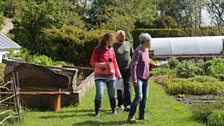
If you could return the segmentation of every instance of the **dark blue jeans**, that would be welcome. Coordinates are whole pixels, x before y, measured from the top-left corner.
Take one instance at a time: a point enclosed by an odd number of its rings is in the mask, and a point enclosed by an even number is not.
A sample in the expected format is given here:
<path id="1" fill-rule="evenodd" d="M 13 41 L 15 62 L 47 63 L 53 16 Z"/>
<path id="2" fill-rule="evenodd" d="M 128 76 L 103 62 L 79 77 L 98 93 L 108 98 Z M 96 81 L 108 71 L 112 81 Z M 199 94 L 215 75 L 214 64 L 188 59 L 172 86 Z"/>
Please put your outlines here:
<path id="1" fill-rule="evenodd" d="M 117 92 L 118 102 L 118 106 L 123 105 L 126 107 L 127 106 L 131 105 L 131 81 L 130 68 L 126 69 L 120 70 L 122 77 L 124 81 L 123 82 L 124 87 L 124 91 L 118 89 Z"/>
<path id="2" fill-rule="evenodd" d="M 95 80 L 96 86 L 96 90 L 95 101 L 97 101 L 101 102 L 104 94 L 104 83 L 106 83 L 107 89 L 108 94 L 110 99 L 114 99 L 116 98 L 115 93 L 115 80 L 97 79 L 99 80 Z"/>
<path id="3" fill-rule="evenodd" d="M 135 92 L 135 97 L 133 102 L 131 106 L 131 108 L 129 114 L 129 118 L 132 118 L 133 117 L 135 113 L 139 103 L 140 103 L 139 110 L 139 117 L 144 117 L 144 116 L 146 109 L 146 104 L 148 96 L 148 80 L 138 79 L 137 82 L 137 86 L 134 86 Z"/>

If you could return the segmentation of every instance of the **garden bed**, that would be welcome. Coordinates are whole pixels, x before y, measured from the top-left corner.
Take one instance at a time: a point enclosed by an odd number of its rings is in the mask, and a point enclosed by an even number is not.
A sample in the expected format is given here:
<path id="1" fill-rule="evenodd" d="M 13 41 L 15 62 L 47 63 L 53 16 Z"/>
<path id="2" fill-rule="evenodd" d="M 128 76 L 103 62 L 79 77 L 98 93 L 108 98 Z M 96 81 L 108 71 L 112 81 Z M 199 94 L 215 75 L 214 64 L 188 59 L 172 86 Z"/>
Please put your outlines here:
<path id="1" fill-rule="evenodd" d="M 189 109 L 191 109 L 193 114 L 193 118 L 198 121 L 206 125 L 212 126 L 215 125 L 224 125 L 224 121 L 219 121 L 224 119 L 223 113 L 224 107 L 224 78 L 224 69 L 223 65 L 224 63 L 224 59 L 217 58 L 204 62 L 185 61 L 181 62 L 173 58 L 169 60 L 169 66 L 161 68 L 154 69 L 151 73 L 152 78 L 155 82 L 159 84 L 165 89 L 166 93 L 170 95 L 177 100 L 188 104 Z"/>

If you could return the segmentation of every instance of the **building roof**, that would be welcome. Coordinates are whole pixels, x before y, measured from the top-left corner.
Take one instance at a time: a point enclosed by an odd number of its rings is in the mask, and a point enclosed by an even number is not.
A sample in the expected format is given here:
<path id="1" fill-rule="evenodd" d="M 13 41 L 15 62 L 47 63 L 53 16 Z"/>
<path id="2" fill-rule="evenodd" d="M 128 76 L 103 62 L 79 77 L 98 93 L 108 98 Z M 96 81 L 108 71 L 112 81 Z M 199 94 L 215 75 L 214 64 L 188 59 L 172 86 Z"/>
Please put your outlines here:
<path id="1" fill-rule="evenodd" d="M 0 50 L 3 50 L 11 48 L 15 49 L 19 49 L 22 47 L 16 43 L 12 40 L 2 33 L 0 31 Z"/>

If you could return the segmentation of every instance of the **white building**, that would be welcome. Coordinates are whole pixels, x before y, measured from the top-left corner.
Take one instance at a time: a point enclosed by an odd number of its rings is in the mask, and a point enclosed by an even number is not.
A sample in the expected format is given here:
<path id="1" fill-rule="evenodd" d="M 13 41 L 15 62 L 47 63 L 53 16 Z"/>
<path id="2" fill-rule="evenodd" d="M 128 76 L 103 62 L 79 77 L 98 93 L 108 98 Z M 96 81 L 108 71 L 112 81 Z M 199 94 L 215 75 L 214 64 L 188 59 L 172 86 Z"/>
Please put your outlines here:
<path id="1" fill-rule="evenodd" d="M 175 55 L 194 54 L 218 54 L 223 50 L 224 44 L 224 36 L 204 36 L 200 37 L 182 37 L 164 38 L 153 38 L 152 41 L 152 48 L 154 51 L 154 55 Z"/>
<path id="2" fill-rule="evenodd" d="M 20 51 L 18 50 L 22 47 L 16 43 L 0 32 L 0 63 L 2 63 L 2 59 L 5 58 L 7 58 L 8 50 L 11 48 L 15 50 L 13 51 L 17 51 L 15 52 Z"/>

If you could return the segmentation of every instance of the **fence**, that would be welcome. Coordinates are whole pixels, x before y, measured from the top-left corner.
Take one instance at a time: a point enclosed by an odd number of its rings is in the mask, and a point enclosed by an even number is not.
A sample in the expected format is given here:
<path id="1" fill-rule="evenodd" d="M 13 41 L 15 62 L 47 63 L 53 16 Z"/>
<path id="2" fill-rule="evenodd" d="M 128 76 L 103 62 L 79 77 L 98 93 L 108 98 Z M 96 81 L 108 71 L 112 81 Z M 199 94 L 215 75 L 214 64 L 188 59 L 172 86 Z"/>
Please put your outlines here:
<path id="1" fill-rule="evenodd" d="M 0 112 L 0 117 L 2 114 L 3 118 L 4 119 L 0 120 L 0 125 L 4 123 L 5 121 L 9 119 L 16 118 L 19 123 L 21 120 L 21 116 L 20 114 L 22 110 L 21 107 L 19 96 L 19 84 L 17 80 L 16 82 L 15 76 L 18 76 L 18 73 L 13 73 L 12 79 L 1 86 L 0 87 L 0 107 L 3 108 L 4 111 Z M 9 94 L 4 92 L 12 92 Z M 3 116 L 7 114 L 9 115 L 5 116 Z"/>

